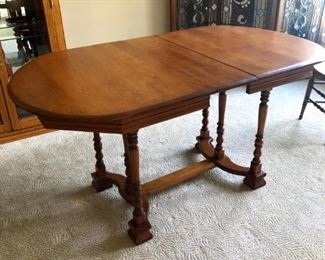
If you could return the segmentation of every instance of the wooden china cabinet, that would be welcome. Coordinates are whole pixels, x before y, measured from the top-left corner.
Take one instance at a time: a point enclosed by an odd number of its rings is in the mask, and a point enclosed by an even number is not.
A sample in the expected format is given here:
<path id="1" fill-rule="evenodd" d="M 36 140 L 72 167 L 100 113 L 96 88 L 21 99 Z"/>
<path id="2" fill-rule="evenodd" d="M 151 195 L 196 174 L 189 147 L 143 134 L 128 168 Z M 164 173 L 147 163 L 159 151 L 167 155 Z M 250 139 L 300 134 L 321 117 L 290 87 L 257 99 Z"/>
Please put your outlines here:
<path id="1" fill-rule="evenodd" d="M 24 64 L 35 57 L 51 52 L 62 50 L 66 48 L 60 9 L 59 0 L 0 0 L 0 62 L 0 143 L 12 141 L 46 132 L 37 117 L 16 106 L 9 97 L 7 89 L 7 83 L 13 73 Z"/>

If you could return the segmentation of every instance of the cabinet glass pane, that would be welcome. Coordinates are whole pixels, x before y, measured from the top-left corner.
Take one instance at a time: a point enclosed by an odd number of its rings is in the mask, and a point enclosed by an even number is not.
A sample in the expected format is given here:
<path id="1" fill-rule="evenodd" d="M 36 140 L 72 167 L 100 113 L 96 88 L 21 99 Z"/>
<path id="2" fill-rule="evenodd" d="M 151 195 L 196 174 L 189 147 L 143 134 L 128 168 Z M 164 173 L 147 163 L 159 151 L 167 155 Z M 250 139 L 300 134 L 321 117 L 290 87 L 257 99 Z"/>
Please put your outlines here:
<path id="1" fill-rule="evenodd" d="M 50 49 L 47 30 L 42 2 L 42 0 L 0 0 L 0 42 L 6 61 L 7 70 L 9 77 L 21 66 L 35 57 L 50 52 Z M 16 108 L 19 119 L 31 116 L 31 114 L 18 107 Z"/>

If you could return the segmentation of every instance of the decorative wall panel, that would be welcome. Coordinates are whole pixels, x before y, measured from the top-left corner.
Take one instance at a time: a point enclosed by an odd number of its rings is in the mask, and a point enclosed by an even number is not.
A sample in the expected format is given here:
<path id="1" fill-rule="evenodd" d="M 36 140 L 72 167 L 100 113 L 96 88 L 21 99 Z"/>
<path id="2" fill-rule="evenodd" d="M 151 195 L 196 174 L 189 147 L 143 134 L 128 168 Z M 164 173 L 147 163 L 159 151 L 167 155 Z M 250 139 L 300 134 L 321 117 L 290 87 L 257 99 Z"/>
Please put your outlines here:
<path id="1" fill-rule="evenodd" d="M 294 35 L 315 41 L 317 41 L 320 33 L 323 14 L 324 10 L 324 6 L 325 0 L 286 0 L 284 14 L 281 31 Z"/>
<path id="2" fill-rule="evenodd" d="M 177 29 L 182 29 L 205 25 L 218 24 L 222 24 L 241 25 L 265 28 L 268 17 L 267 16 L 268 2 L 272 0 L 177 0 Z"/>
<path id="3" fill-rule="evenodd" d="M 266 27 L 266 23 L 268 7 L 268 1 L 262 0 L 257 0 L 255 1 L 254 16 L 254 23 L 253 23 L 255 27 L 264 28 Z M 275 19 L 276 17 L 272 18 Z"/>

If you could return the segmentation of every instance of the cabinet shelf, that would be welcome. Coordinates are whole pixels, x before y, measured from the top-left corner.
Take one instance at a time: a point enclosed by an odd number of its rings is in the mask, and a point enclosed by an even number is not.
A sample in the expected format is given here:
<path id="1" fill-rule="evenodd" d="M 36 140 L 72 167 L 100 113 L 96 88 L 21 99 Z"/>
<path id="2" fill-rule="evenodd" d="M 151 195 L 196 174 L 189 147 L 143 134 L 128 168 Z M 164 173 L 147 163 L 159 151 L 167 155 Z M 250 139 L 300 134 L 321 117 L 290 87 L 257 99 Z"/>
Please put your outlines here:
<path id="1" fill-rule="evenodd" d="M 40 38 L 49 36 L 46 34 L 40 34 L 38 35 L 22 36 L 6 36 L 8 37 L 4 36 L 5 37 L 1 36 L 0 37 L 0 42 L 16 40 L 28 40 Z"/>

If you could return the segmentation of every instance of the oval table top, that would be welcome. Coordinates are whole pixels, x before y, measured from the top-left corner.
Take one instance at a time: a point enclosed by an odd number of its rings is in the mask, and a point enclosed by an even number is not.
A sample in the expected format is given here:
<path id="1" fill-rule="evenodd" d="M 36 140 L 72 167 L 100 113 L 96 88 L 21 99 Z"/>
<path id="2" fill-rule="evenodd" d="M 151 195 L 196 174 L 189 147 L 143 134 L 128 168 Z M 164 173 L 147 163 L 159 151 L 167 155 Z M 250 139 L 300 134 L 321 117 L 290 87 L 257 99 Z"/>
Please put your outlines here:
<path id="1" fill-rule="evenodd" d="M 259 79 L 290 70 L 305 66 L 311 64 L 320 62 L 324 60 L 324 48 L 318 44 L 298 37 L 275 31 L 259 29 L 260 28 L 229 26 L 210 26 L 181 31 L 183 33 L 175 32 L 159 35 L 157 36 L 164 39 L 218 61 L 246 72 L 253 75 Z"/>
<path id="2" fill-rule="evenodd" d="M 132 117 L 141 113 L 158 110 L 184 101 L 205 96 L 241 85 L 257 81 L 261 78 L 282 72 L 298 69 L 325 60 L 325 52 L 323 48 L 312 42 L 299 38 L 272 31 L 250 28 L 227 26 L 209 26 L 124 41 L 113 42 L 52 53 L 34 59 L 25 65 L 14 74 L 9 83 L 9 93 L 16 104 L 25 109 L 43 118 L 49 117 L 59 119 L 105 123 Z"/>

